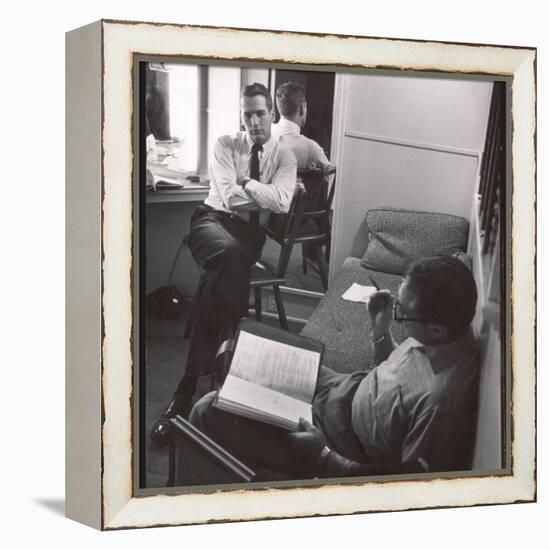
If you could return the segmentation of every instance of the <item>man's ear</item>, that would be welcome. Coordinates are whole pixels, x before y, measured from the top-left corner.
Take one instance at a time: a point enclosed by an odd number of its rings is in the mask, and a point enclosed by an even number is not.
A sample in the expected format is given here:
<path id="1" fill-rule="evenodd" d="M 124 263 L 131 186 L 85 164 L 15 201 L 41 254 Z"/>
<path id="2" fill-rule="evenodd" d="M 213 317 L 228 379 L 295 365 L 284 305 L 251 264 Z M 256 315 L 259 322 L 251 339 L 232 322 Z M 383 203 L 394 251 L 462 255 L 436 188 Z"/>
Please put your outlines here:
<path id="1" fill-rule="evenodd" d="M 439 340 L 443 341 L 448 339 L 449 334 L 448 333 L 448 329 L 445 327 L 441 325 L 437 324 L 430 324 L 432 323 L 428 324 L 428 325 L 431 335 L 438 340 Z"/>
<path id="2" fill-rule="evenodd" d="M 271 122 L 274 123 L 275 121 L 275 111 L 273 108 L 271 111 Z"/>

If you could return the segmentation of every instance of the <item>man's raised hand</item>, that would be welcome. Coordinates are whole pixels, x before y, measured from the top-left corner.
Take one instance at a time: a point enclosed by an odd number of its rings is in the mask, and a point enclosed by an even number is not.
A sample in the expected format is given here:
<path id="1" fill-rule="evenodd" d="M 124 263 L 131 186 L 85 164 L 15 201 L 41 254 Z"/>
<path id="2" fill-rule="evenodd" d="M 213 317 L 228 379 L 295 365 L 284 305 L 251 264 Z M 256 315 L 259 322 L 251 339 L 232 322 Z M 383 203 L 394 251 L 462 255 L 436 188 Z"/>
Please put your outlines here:
<path id="1" fill-rule="evenodd" d="M 378 338 L 387 334 L 390 329 L 393 319 L 393 304 L 394 300 L 389 290 L 384 289 L 376 292 L 369 297 L 366 306 L 371 333 L 372 338 Z"/>

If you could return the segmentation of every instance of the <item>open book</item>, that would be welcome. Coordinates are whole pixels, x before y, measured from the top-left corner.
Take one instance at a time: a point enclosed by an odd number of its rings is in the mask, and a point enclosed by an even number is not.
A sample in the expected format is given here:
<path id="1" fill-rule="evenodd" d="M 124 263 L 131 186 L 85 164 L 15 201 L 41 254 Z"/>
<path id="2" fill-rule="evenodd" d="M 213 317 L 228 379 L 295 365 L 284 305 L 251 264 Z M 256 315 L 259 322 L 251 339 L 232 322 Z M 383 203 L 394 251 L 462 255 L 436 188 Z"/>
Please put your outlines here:
<path id="1" fill-rule="evenodd" d="M 299 336 L 252 321 L 245 320 L 241 323 L 235 350 L 227 377 L 213 405 L 223 410 L 291 430 L 297 430 L 300 416 L 312 423 L 312 403 L 323 352 L 323 345 L 311 339 Z"/>

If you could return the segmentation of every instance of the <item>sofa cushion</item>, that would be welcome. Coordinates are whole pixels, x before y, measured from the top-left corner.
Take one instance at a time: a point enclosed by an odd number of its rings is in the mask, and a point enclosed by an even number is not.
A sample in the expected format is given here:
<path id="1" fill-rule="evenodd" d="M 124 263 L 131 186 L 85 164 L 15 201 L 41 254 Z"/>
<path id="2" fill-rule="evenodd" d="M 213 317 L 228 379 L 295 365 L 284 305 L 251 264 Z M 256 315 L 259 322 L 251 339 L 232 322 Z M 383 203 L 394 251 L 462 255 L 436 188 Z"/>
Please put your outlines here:
<path id="1" fill-rule="evenodd" d="M 324 364 L 339 372 L 351 373 L 360 370 L 366 370 L 371 368 L 371 348 L 369 336 L 369 327 L 365 304 L 343 300 L 341 296 L 354 282 L 363 285 L 371 285 L 370 275 L 374 278 L 379 287 L 389 289 L 395 296 L 401 281 L 400 276 L 369 270 L 361 266 L 359 258 L 350 257 L 345 260 L 343 265 L 330 285 L 329 289 L 316 308 L 303 329 L 302 334 L 323 342 L 325 346 Z M 392 333 L 396 342 L 401 342 L 404 338 L 401 325 L 397 324 L 392 329 Z"/>
<path id="2" fill-rule="evenodd" d="M 464 218 L 453 215 L 388 208 L 368 210 L 366 217 L 366 222 L 368 233 L 368 242 L 366 251 L 361 261 L 361 265 L 367 268 L 394 274 L 402 275 L 410 262 L 419 258 L 438 255 L 450 255 L 460 250 L 466 250 L 468 235 L 469 222 Z"/>

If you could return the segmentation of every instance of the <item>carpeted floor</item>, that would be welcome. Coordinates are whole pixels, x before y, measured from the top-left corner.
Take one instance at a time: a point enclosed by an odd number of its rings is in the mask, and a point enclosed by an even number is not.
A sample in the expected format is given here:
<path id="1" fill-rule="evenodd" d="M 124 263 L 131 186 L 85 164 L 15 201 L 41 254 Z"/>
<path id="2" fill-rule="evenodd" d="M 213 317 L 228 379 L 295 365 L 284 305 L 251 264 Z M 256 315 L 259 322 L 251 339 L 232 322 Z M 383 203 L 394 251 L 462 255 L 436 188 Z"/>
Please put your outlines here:
<path id="1" fill-rule="evenodd" d="M 187 352 L 188 341 L 183 339 L 185 325 L 187 315 L 172 320 L 149 317 L 147 324 L 146 364 L 146 401 L 145 405 L 146 423 L 145 443 L 146 479 L 146 488 L 166 486 L 168 471 L 168 447 L 160 447 L 150 439 L 149 433 L 154 423 L 168 403 L 184 371 Z M 209 380 L 201 378 L 197 392 L 197 399 L 209 391 Z"/>
<path id="2" fill-rule="evenodd" d="M 286 274 L 287 283 L 285 286 L 292 288 L 300 289 L 324 293 L 324 291 L 319 274 L 311 267 L 308 268 L 308 273 L 304 274 L 302 270 L 302 257 L 301 246 L 296 245 L 293 248 Z M 276 266 L 279 257 L 280 247 L 276 242 L 268 238 L 264 247 L 261 258 L 267 260 L 270 265 Z"/>

